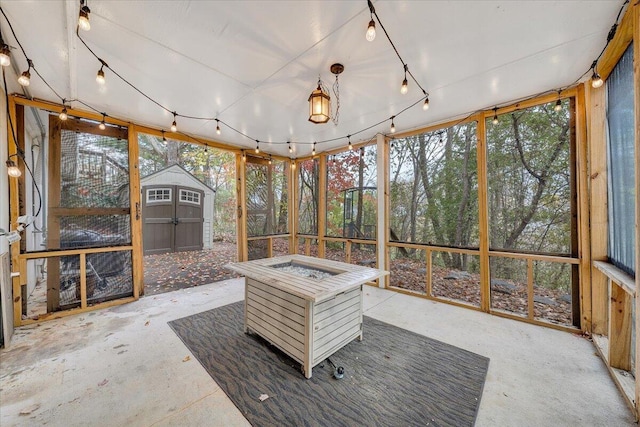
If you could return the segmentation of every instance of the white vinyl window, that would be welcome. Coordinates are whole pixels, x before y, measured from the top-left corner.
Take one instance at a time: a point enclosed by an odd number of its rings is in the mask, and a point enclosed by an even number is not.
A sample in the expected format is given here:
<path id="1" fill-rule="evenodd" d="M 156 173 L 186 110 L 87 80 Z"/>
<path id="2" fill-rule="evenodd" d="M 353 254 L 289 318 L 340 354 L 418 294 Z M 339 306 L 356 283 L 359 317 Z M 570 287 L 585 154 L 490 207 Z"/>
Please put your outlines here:
<path id="1" fill-rule="evenodd" d="M 171 201 L 172 197 L 172 192 L 171 188 L 156 188 L 154 189 L 148 189 L 146 193 L 146 199 L 147 203 L 150 203 L 166 201 Z"/>
<path id="2" fill-rule="evenodd" d="M 200 205 L 200 193 L 188 190 L 182 189 L 180 189 L 180 202 L 185 202 Z"/>

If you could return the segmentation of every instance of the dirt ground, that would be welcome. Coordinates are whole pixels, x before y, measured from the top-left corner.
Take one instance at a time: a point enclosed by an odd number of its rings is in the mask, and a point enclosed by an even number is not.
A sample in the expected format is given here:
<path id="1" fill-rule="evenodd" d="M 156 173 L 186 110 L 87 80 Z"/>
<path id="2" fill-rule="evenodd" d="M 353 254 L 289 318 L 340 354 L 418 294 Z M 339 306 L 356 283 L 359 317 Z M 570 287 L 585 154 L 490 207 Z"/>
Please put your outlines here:
<path id="1" fill-rule="evenodd" d="M 235 242 L 215 242 L 212 249 L 208 250 L 144 256 L 144 278 L 146 295 L 154 295 L 175 290 L 197 286 L 239 276 L 224 269 L 224 264 L 237 261 L 237 251 Z M 455 270 L 433 267 L 432 294 L 437 297 L 461 302 L 476 306 L 480 305 L 480 286 L 479 275 Z M 571 297 L 563 292 L 536 286 L 534 290 L 534 315 L 536 319 L 564 325 L 571 325 Z M 517 315 L 527 316 L 528 304 L 528 293 L 526 284 L 508 280 L 492 278 L 491 284 L 492 300 L 492 309 L 500 310 Z M 424 263 L 409 259 L 399 259 L 392 261 L 390 282 L 391 286 L 422 294 L 426 293 L 426 269 Z M 351 263 L 375 267 L 376 258 L 372 246 L 361 249 L 352 249 Z M 346 253 L 340 248 L 327 248 L 326 258 L 344 262 Z M 288 246 L 285 239 L 275 244 L 274 254 L 288 253 Z M 311 246 L 311 256 L 317 255 L 317 246 Z M 297 253 L 304 253 L 304 246 L 300 245 Z"/>

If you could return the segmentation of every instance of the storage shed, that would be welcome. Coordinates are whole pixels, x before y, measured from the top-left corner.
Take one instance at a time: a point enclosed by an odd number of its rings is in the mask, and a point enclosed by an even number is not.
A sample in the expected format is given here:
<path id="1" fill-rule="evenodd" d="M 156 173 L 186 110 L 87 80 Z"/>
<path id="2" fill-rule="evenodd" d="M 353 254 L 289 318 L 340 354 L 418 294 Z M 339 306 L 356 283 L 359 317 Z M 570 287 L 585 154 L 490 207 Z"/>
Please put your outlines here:
<path id="1" fill-rule="evenodd" d="M 174 164 L 141 179 L 144 253 L 149 254 L 191 250 L 210 249 L 212 245 L 212 230 L 214 211 L 214 200 L 215 190 L 202 182 L 178 164 Z"/>

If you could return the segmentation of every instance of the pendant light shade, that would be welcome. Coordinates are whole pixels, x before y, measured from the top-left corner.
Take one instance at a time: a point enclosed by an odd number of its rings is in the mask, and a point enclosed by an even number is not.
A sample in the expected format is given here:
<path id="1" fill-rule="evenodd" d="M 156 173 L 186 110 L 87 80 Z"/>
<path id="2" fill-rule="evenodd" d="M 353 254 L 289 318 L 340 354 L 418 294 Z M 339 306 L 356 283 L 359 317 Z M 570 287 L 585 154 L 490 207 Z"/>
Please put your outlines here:
<path id="1" fill-rule="evenodd" d="M 309 121 L 310 121 L 316 124 L 320 124 L 327 123 L 330 118 L 330 96 L 324 91 L 320 80 L 319 79 L 317 89 L 312 92 L 308 99 L 309 105 Z"/>

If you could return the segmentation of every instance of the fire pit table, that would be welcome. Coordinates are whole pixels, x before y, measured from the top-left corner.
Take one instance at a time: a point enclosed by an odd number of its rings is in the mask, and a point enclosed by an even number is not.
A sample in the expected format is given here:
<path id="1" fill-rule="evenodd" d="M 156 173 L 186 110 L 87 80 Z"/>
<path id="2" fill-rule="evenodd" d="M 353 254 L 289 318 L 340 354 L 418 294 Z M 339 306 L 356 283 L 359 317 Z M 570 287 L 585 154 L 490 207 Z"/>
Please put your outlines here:
<path id="1" fill-rule="evenodd" d="M 287 255 L 278 257 L 228 264 L 226 268 L 245 276 L 245 307 L 244 328 L 246 333 L 254 332 L 299 362 L 305 378 L 311 378 L 313 367 L 356 338 L 362 339 L 362 284 L 387 275 L 386 271 L 324 259 L 298 255 Z"/>

